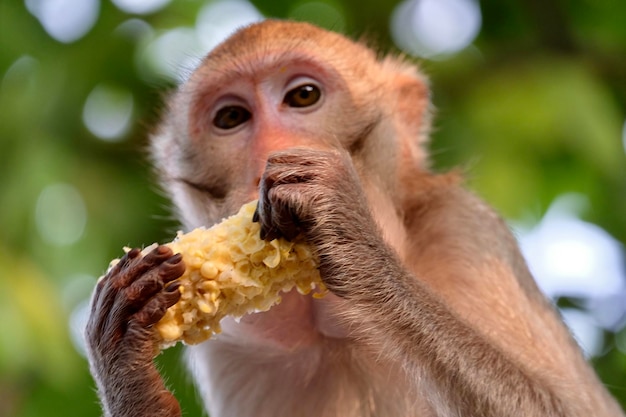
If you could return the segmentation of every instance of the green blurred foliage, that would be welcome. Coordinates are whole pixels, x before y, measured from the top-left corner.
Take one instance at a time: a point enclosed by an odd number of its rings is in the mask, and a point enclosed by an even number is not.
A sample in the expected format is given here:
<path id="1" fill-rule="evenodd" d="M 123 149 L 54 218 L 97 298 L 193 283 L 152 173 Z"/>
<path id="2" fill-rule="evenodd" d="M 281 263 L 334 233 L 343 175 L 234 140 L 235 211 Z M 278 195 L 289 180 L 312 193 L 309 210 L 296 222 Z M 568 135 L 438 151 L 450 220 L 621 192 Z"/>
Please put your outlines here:
<path id="1" fill-rule="evenodd" d="M 98 23 L 81 39 L 67 45 L 52 39 L 19 0 L 0 0 L 0 203 L 0 315 L 3 319 L 0 334 L 0 416 L 99 416 L 99 409 L 86 362 L 73 346 L 69 330 L 71 313 L 87 298 L 96 278 L 125 245 L 136 246 L 170 239 L 177 224 L 170 218 L 168 203 L 159 193 L 143 151 L 149 128 L 158 115 L 163 93 L 173 84 L 140 66 L 139 37 L 116 28 L 130 19 L 140 17 L 156 31 L 193 26 L 198 10 L 206 3 L 194 0 L 175 0 L 160 11 L 143 16 L 128 15 L 107 1 L 101 2 Z M 538 221 L 554 198 L 570 191 L 587 195 L 591 206 L 584 218 L 603 227 L 621 242 L 626 242 L 626 167 L 622 134 L 626 110 L 626 1 L 504 1 L 483 1 L 483 29 L 474 46 L 446 60 L 421 62 L 423 68 L 431 77 L 437 113 L 432 143 L 434 164 L 441 170 L 460 165 L 467 170 L 470 185 L 509 218 Z M 389 17 L 397 1 L 328 0 L 314 5 L 303 0 L 258 0 L 253 3 L 267 16 L 308 20 L 356 37 L 364 35 L 381 45 L 381 50 L 393 50 L 389 33 Z M 63 246 L 47 240 L 38 230 L 37 207 L 42 190 L 55 183 L 72 185 L 82 196 L 88 218 L 81 239 Z M 82 114 L 85 100 L 94 87 L 105 84 L 133 92 L 132 129 L 118 143 L 96 139 L 83 125 Z M 625 330 L 616 335 L 607 334 L 605 355 L 593 359 L 600 376 L 626 405 L 626 356 L 615 348 L 615 341 L 626 346 Z M 158 358 L 188 415 L 201 415 L 197 400 L 180 362 L 180 349 L 176 347 Z"/>

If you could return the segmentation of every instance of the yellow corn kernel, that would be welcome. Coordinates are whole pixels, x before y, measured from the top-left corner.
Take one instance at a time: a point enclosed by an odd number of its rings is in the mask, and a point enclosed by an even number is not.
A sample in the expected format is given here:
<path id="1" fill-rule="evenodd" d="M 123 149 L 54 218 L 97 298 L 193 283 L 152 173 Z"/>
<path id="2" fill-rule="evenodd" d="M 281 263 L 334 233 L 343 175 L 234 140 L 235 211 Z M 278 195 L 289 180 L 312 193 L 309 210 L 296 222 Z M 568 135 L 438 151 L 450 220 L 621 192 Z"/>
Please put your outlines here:
<path id="1" fill-rule="evenodd" d="M 267 310 L 280 302 L 280 293 L 295 288 L 304 295 L 316 289 L 316 296 L 322 296 L 326 291 L 320 279 L 317 261 L 310 247 L 303 242 L 290 242 L 283 239 L 276 239 L 268 242 L 260 239 L 260 225 L 251 221 L 257 204 L 253 201 L 243 206 L 237 214 L 208 229 L 199 228 L 185 234 L 179 232 L 175 240 L 167 244 L 175 253 L 182 253 L 187 269 L 179 279 L 181 298 L 155 326 L 157 338 L 162 349 L 181 341 L 190 344 L 200 343 L 221 331 L 220 320 L 228 315 L 237 318 L 249 313 Z M 142 252 L 146 254 L 155 246 L 151 246 Z"/>

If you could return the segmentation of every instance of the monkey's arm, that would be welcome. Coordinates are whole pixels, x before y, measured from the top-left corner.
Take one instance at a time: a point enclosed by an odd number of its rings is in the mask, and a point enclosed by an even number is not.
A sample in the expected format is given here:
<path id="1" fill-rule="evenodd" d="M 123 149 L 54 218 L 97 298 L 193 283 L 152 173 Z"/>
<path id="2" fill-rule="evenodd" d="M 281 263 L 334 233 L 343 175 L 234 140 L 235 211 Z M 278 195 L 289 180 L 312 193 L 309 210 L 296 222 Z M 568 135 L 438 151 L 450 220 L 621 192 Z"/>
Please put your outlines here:
<path id="1" fill-rule="evenodd" d="M 442 395 L 431 397 L 431 406 L 442 415 L 504 416 L 509 415 L 564 416 L 621 415 L 608 399 L 553 313 L 526 277 L 515 277 L 520 268 L 515 246 L 504 225 L 487 209 L 461 192 L 455 201 L 438 200 L 439 196 L 428 196 L 413 209 L 428 225 L 408 224 L 409 232 L 422 232 L 423 239 L 411 238 L 407 249 L 424 252 L 423 256 L 410 254 L 414 260 L 403 262 L 384 241 L 370 213 L 355 171 L 347 155 L 337 152 L 291 151 L 270 157 L 262 183 L 258 216 L 265 234 L 271 237 L 281 234 L 282 229 L 297 226 L 318 251 L 321 277 L 328 289 L 345 300 L 346 312 L 354 337 L 365 341 L 374 354 L 402 364 L 414 382 L 416 390 L 432 388 Z M 498 317 L 501 309 L 509 316 Z M 507 299 L 496 299 L 501 292 Z M 471 310 L 477 311 L 475 322 Z"/>
<path id="2" fill-rule="evenodd" d="M 154 357 L 158 351 L 154 333 L 150 327 L 163 317 L 166 309 L 176 303 L 180 296 L 177 283 L 168 284 L 184 273 L 185 267 L 181 255 L 174 255 L 170 248 L 160 246 L 142 258 L 138 249 L 131 250 L 99 281 L 93 296 L 91 313 L 86 329 L 86 337 L 90 367 L 97 384 L 106 417 L 176 417 L 181 415 L 180 406 L 174 397 L 166 388 L 153 362 Z"/>

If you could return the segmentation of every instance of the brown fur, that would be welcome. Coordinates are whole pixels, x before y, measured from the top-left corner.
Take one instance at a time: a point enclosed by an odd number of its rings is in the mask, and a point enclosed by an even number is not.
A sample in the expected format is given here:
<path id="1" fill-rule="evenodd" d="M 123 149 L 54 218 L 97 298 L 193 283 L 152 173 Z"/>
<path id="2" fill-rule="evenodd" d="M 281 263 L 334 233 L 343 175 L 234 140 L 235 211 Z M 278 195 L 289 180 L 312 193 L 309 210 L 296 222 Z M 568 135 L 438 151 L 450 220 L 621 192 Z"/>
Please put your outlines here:
<path id="1" fill-rule="evenodd" d="M 425 146 L 429 129 L 430 107 L 427 83 L 416 67 L 396 57 L 378 58 L 370 48 L 303 23 L 268 21 L 241 30 L 207 56 L 199 68 L 175 96 L 153 143 L 153 154 L 164 188 L 169 191 L 186 228 L 212 224 L 255 197 L 260 199 L 258 215 L 264 235 L 279 236 L 298 230 L 316 248 L 323 280 L 332 293 L 320 300 L 290 292 L 273 310 L 223 322 L 224 333 L 187 351 L 187 360 L 211 417 L 342 416 L 420 416 L 624 416 L 583 358 L 555 311 L 539 292 L 506 225 L 487 205 L 462 188 L 458 174 L 436 175 L 429 171 Z M 124 327 L 145 329 L 173 299 L 167 283 L 179 275 L 178 261 L 161 254 L 157 260 L 111 271 L 96 292 L 88 336 L 92 369 L 108 416 L 180 416 L 180 410 L 151 363 L 152 349 Z M 322 90 L 322 101 L 311 108 L 293 109 L 280 100 L 295 82 L 312 82 Z M 216 129 L 211 122 L 218 107 L 242 105 L 253 115 L 249 121 L 231 130 Z M 120 317 L 111 330 L 122 338 L 110 344 L 98 323 L 108 323 L 112 317 Z M 134 285 L 143 298 L 128 289 Z"/>

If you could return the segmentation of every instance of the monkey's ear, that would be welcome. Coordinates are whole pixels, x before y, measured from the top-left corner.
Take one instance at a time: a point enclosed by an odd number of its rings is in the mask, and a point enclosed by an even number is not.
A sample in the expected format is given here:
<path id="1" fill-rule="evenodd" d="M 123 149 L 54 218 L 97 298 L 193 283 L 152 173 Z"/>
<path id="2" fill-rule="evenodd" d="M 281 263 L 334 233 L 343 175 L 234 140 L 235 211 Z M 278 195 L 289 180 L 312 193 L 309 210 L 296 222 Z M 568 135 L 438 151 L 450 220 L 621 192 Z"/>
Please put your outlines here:
<path id="1" fill-rule="evenodd" d="M 403 143 L 399 144 L 409 153 L 410 157 L 421 164 L 426 162 L 426 151 L 422 148 L 427 144 L 431 126 L 432 110 L 430 99 L 430 91 L 427 78 L 422 74 L 416 66 L 396 57 L 388 57 L 383 60 L 382 65 L 388 83 L 389 96 L 394 101 L 390 106 L 393 110 L 394 125 L 398 139 Z"/>
<path id="2" fill-rule="evenodd" d="M 398 102 L 398 109 L 399 115 L 404 123 L 402 124 L 413 125 L 421 132 L 430 130 L 430 92 L 428 86 L 420 79 L 409 77 L 403 77 L 395 81 L 397 90 Z M 422 138 L 423 141 L 428 138 Z"/>

